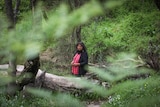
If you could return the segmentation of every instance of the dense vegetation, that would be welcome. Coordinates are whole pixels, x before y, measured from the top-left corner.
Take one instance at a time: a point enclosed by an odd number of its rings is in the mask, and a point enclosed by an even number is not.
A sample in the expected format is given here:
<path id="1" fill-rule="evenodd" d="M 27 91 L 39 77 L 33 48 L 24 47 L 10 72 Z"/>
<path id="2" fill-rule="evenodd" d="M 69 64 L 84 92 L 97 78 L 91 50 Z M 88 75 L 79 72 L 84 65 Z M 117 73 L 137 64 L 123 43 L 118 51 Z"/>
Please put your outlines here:
<path id="1" fill-rule="evenodd" d="M 103 60 L 106 56 L 106 55 L 110 55 L 114 54 L 118 52 L 125 52 L 123 51 L 129 52 L 133 52 L 144 57 L 147 53 L 149 51 L 148 46 L 149 48 L 149 42 L 152 42 L 157 46 L 155 47 L 159 48 L 159 41 L 158 43 L 159 37 L 159 33 L 160 29 L 159 24 L 159 17 L 160 13 L 159 12 L 155 6 L 154 2 L 151 0 L 145 2 L 141 2 L 137 0 L 133 0 L 135 1 L 129 1 L 125 2 L 122 6 L 107 11 L 105 15 L 100 17 L 93 21 L 92 22 L 91 24 L 87 25 L 83 28 L 82 34 L 84 35 L 84 41 L 86 42 L 88 49 L 89 53 L 94 56 L 94 60 L 98 61 L 98 62 Z"/>
<path id="2" fill-rule="evenodd" d="M 12 52 L 16 57 L 17 63 L 22 64 L 28 59 L 33 58 L 49 48 L 52 54 L 50 58 L 59 59 L 54 62 L 50 60 L 46 61 L 41 60 L 41 69 L 54 74 L 66 76 L 70 75 L 70 61 L 74 50 L 74 46 L 77 41 L 82 40 L 86 45 L 89 56 L 89 62 L 98 65 L 105 65 L 105 68 L 90 67 L 89 71 L 95 74 L 98 79 L 102 82 L 107 82 L 108 86 L 107 88 L 100 84 L 93 84 L 93 81 L 87 80 L 81 81 L 80 83 L 87 87 L 91 88 L 92 93 L 76 94 L 53 92 L 46 90 L 36 89 L 32 88 L 23 92 L 16 92 L 16 96 L 8 97 L 5 92 L 5 85 L 9 83 L 12 77 L 7 77 L 5 74 L 0 76 L 1 83 L 0 84 L 0 106 L 5 107 L 35 107 L 33 106 L 48 107 L 52 106 L 59 107 L 79 107 L 86 106 L 86 101 L 103 101 L 102 107 L 149 107 L 153 106 L 158 107 L 160 104 L 160 79 L 159 79 L 160 63 L 160 12 L 153 0 L 123 0 L 119 2 L 114 2 L 108 5 L 110 2 L 99 0 L 99 2 L 91 1 L 91 2 L 80 0 L 83 3 L 74 6 L 74 2 L 69 0 L 61 1 L 56 0 L 52 2 L 48 0 L 45 2 L 42 0 L 40 4 L 36 3 L 36 8 L 28 1 L 21 1 L 21 2 L 17 16 L 17 21 L 13 29 L 8 28 L 10 24 L 6 16 L 5 5 L 5 1 L 0 1 L 0 43 L 0 56 L 1 60 L 0 63 L 8 63 L 9 57 Z M 13 1 L 13 5 L 15 5 L 16 1 Z"/>

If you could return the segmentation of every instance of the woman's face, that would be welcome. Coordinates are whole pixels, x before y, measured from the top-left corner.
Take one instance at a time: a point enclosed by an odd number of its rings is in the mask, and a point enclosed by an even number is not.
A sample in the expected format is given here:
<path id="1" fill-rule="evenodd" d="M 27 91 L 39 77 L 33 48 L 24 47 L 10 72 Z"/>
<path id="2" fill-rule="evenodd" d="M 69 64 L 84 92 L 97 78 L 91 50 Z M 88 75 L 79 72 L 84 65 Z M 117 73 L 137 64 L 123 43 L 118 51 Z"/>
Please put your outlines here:
<path id="1" fill-rule="evenodd" d="M 82 51 L 83 49 L 83 47 L 79 44 L 78 43 L 77 49 L 78 51 Z"/>

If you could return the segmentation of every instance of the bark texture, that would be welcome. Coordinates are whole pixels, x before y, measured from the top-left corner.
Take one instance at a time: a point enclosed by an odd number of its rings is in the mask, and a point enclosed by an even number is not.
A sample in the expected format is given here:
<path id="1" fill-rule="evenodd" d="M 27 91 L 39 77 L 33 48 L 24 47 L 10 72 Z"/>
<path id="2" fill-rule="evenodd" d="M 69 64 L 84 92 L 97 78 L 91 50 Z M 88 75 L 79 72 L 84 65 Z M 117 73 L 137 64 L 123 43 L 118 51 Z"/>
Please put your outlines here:
<path id="1" fill-rule="evenodd" d="M 71 93 L 76 91 L 77 92 L 78 90 L 82 90 L 83 88 L 78 84 L 77 83 L 77 82 L 72 81 L 72 79 L 68 77 L 58 76 L 53 74 L 47 73 L 41 70 L 37 68 L 33 68 L 34 69 L 38 70 L 37 75 L 33 75 L 37 77 L 35 77 L 35 82 L 34 79 L 33 81 L 34 77 L 32 79 L 32 75 L 30 78 L 24 78 L 22 83 L 17 83 L 19 86 L 19 84 L 23 85 L 23 86 L 28 84 L 32 82 L 32 84 L 33 82 L 35 87 L 40 87 L 49 89 L 53 91 L 71 92 Z M 20 65 L 17 66 L 17 76 L 20 75 L 24 74 L 24 72 L 32 71 L 31 70 L 34 65 L 35 66 L 38 66 L 33 64 L 32 63 L 32 67 L 26 66 Z M 0 65 L 0 69 L 7 70 L 8 68 L 8 64 L 4 65 Z M 81 78 L 75 78 L 78 80 Z"/>

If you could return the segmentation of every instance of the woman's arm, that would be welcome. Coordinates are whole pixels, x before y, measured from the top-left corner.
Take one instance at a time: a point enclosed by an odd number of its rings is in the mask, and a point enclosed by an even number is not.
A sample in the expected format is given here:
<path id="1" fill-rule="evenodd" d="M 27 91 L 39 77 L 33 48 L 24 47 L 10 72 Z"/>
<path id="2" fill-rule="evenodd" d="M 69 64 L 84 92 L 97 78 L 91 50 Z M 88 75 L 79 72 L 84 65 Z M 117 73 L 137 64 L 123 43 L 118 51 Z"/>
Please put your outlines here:
<path id="1" fill-rule="evenodd" d="M 72 66 L 80 66 L 80 63 L 73 63 Z"/>
<path id="2" fill-rule="evenodd" d="M 83 62 L 77 63 L 71 63 L 72 66 L 83 66 L 87 64 L 88 64 L 88 55 L 85 51 L 82 56 Z"/>
<path id="3" fill-rule="evenodd" d="M 72 66 L 76 66 L 74 63 L 73 59 L 71 63 Z M 76 51 L 73 56 L 73 58 L 76 54 Z"/>
<path id="4" fill-rule="evenodd" d="M 83 58 L 83 62 L 82 62 L 78 65 L 83 66 L 87 64 L 88 64 L 88 54 L 85 52 L 84 51 L 82 58 Z"/>

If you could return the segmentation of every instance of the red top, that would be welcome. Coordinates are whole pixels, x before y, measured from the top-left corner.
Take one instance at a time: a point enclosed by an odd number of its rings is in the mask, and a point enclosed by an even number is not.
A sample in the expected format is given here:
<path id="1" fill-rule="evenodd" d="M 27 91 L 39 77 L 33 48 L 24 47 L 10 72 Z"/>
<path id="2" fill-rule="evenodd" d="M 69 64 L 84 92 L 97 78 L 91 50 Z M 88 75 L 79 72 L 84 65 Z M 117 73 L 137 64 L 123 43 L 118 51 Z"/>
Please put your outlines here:
<path id="1" fill-rule="evenodd" d="M 79 74 L 79 66 L 72 66 L 72 73 L 75 75 Z M 79 63 L 80 58 L 81 54 L 77 54 L 79 53 L 75 54 L 75 56 L 73 58 L 73 63 Z"/>

